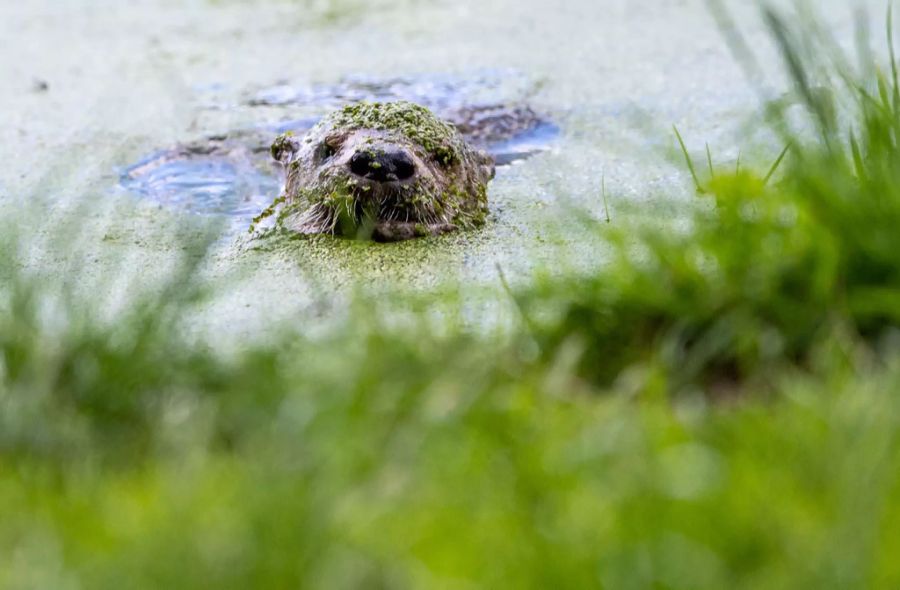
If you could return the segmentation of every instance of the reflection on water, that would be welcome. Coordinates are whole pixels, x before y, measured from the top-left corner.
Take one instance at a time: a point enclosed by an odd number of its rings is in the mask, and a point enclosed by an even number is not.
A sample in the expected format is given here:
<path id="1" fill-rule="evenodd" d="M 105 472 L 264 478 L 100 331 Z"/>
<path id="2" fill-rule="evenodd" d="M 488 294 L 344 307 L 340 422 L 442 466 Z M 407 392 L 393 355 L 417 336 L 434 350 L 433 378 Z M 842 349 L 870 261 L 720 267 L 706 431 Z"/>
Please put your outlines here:
<path id="1" fill-rule="evenodd" d="M 250 166 L 240 166 L 216 156 L 202 156 L 167 159 L 165 152 L 156 152 L 132 166 L 121 177 L 122 186 L 139 196 L 151 199 L 162 204 L 194 213 L 223 214 L 249 218 L 255 215 L 269 202 L 279 189 L 280 180 L 273 174 L 267 174 Z"/>

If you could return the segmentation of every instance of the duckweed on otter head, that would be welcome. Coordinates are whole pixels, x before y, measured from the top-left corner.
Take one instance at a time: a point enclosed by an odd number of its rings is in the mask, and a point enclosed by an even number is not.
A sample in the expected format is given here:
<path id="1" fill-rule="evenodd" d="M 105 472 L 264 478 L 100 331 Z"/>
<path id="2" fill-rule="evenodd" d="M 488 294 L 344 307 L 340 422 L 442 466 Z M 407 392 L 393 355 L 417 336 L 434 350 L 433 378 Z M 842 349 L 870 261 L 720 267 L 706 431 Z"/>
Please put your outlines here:
<path id="1" fill-rule="evenodd" d="M 326 233 L 388 241 L 445 233 L 461 228 L 470 228 L 483 223 L 487 210 L 487 183 L 494 177 L 494 164 L 490 156 L 466 143 L 456 128 L 424 107 L 404 101 L 385 103 L 360 103 L 344 107 L 328 116 L 301 139 L 289 134 L 280 135 L 272 145 L 272 155 L 286 167 L 287 175 L 284 193 L 284 207 L 279 210 L 275 221 L 282 227 L 305 234 Z"/>

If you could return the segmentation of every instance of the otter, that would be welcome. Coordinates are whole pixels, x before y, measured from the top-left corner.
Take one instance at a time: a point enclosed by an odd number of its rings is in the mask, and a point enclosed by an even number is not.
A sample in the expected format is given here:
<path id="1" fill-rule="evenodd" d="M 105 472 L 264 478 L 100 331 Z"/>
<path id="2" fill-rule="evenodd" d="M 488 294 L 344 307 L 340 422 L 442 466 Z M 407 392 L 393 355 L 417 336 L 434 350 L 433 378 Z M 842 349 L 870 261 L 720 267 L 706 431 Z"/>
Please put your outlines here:
<path id="1" fill-rule="evenodd" d="M 276 225 L 303 234 L 330 234 L 388 242 L 439 234 L 483 224 L 487 213 L 487 185 L 495 176 L 494 159 L 485 152 L 467 143 L 456 125 L 439 118 L 425 107 L 406 101 L 390 102 L 362 102 L 346 106 L 325 117 L 301 139 L 288 132 L 277 137 L 271 147 L 272 157 L 284 166 L 286 172 L 284 190 L 272 212 L 278 208 Z"/>

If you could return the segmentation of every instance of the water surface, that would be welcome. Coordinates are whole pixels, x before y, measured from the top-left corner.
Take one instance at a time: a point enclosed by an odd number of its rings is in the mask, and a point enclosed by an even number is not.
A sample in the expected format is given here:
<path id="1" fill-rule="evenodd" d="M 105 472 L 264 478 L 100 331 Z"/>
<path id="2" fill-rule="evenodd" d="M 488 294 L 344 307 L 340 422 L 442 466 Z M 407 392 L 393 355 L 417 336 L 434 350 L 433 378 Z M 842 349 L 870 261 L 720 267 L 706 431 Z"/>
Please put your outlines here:
<path id="1" fill-rule="evenodd" d="M 172 232 L 182 231 L 186 213 L 211 209 L 249 216 L 275 188 L 270 176 L 226 169 L 216 163 L 178 179 L 186 189 L 150 200 L 113 192 L 123 170 L 158 149 L 235 129 L 276 128 L 288 120 L 311 120 L 338 100 L 387 89 L 423 101 L 482 100 L 481 94 L 522 95 L 560 128 L 554 148 L 501 170 L 490 188 L 491 219 L 481 230 L 398 244 L 366 244 L 330 239 L 298 240 L 255 248 L 236 237 L 220 244 L 202 271 L 227 286 L 204 317 L 214 329 L 255 335 L 266 322 L 306 324 L 322 312 L 321 301 L 338 301 L 351 290 L 407 289 L 420 293 L 439 285 L 457 290 L 492 313 L 509 303 L 496 274 L 499 265 L 512 283 L 528 280 L 538 270 L 602 264 L 605 256 L 596 228 L 588 230 L 574 211 L 604 218 L 601 178 L 608 184 L 611 228 L 631 217 L 666 223 L 694 201 L 682 172 L 662 159 L 659 149 L 672 147 L 670 127 L 675 123 L 698 151 L 707 140 L 720 159 L 733 158 L 749 130 L 741 126 L 758 105 L 758 96 L 732 59 L 703 0 L 405 0 L 395 2 L 340 0 L 326 4 L 303 0 L 146 0 L 135 4 L 109 0 L 32 0 L 2 3 L 0 19 L 0 206 L 13 210 L 31 241 L 22 250 L 35 272 L 67 273 L 97 297 L 124 292 L 129 282 L 153 280 L 184 250 Z M 738 21 L 772 72 L 778 69 L 752 3 L 734 3 Z M 823 0 L 816 5 L 832 17 L 842 37 L 852 39 L 852 22 L 846 2 Z M 85 214 L 76 241 L 57 245 L 66 213 L 77 207 Z M 207 181 L 246 173 L 248 199 L 235 199 L 234 184 Z M 477 72 L 516 72 L 495 87 Z M 160 170 L 155 182 L 164 187 L 179 170 Z M 197 186 L 205 190 L 197 207 Z"/>

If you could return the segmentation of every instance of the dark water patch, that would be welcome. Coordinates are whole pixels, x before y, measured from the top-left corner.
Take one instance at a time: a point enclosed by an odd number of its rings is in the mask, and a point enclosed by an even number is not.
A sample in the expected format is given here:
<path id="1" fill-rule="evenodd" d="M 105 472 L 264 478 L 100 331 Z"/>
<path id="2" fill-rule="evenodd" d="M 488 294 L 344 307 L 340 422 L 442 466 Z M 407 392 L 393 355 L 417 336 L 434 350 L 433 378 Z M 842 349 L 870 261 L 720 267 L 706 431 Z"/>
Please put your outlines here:
<path id="1" fill-rule="evenodd" d="M 539 84 L 521 72 L 501 69 L 484 69 L 463 76 L 446 74 L 420 74 L 415 76 L 388 78 L 380 78 L 364 75 L 349 76 L 334 84 L 296 85 L 285 82 L 253 92 L 244 102 L 251 106 L 282 106 L 321 107 L 325 112 L 350 103 L 365 101 L 389 101 L 404 100 L 423 105 L 440 114 L 456 108 L 500 104 L 527 100 L 539 88 Z"/>
<path id="2" fill-rule="evenodd" d="M 219 214 L 251 218 L 269 203 L 280 188 L 280 180 L 274 172 L 269 173 L 241 163 L 238 159 L 212 155 L 194 155 L 172 159 L 165 150 L 153 154 L 125 170 L 120 179 L 121 186 L 136 195 L 158 202 L 163 205 L 193 213 L 206 214 Z"/>
<path id="3" fill-rule="evenodd" d="M 548 121 L 542 121 L 534 126 L 508 139 L 488 144 L 485 149 L 493 156 L 497 166 L 505 166 L 532 156 L 547 150 L 550 145 L 556 140 L 560 132 L 560 127 Z"/>

